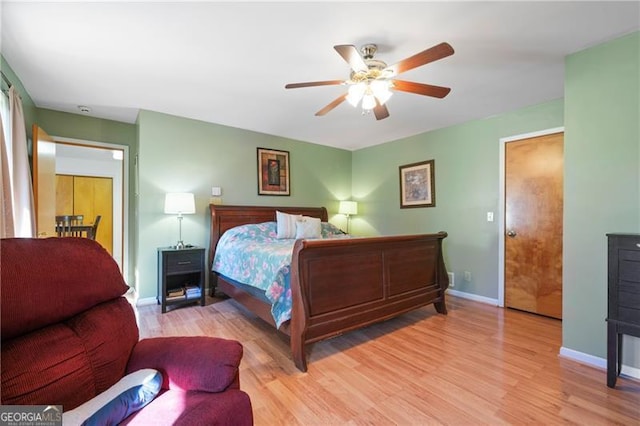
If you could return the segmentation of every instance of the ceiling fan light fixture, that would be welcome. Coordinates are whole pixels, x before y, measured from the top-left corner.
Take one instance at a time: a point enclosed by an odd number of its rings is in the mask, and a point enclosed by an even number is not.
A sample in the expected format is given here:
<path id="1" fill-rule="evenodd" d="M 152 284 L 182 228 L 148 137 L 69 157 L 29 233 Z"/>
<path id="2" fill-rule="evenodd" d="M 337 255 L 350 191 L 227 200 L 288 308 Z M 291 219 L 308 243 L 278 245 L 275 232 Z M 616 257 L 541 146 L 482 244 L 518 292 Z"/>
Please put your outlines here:
<path id="1" fill-rule="evenodd" d="M 392 96 L 392 92 L 387 90 L 387 91 L 380 93 L 376 95 L 375 96 L 380 104 L 380 105 L 384 105 L 391 97 Z"/>
<path id="2" fill-rule="evenodd" d="M 376 106 L 376 98 L 371 94 L 365 94 L 362 99 L 362 107 L 363 109 L 368 111 L 374 109 Z"/>
<path id="3" fill-rule="evenodd" d="M 390 90 L 391 82 L 387 80 L 373 80 L 370 84 L 371 90 L 373 94 L 380 104 L 380 105 L 384 105 L 391 97 L 393 93 Z"/>
<path id="4" fill-rule="evenodd" d="M 352 106 L 356 107 L 364 95 L 366 90 L 366 83 L 362 82 L 360 83 L 354 84 L 349 87 L 348 92 L 346 99 Z"/>

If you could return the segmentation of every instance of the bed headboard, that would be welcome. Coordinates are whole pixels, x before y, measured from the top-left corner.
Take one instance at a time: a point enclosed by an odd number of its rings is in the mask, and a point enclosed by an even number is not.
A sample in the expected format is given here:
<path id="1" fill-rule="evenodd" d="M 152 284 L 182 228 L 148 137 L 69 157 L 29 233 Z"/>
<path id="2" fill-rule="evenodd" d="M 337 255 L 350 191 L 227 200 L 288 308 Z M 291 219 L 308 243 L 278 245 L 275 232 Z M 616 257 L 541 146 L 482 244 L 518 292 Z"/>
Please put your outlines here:
<path id="1" fill-rule="evenodd" d="M 208 267 L 210 272 L 217 242 L 225 231 L 234 227 L 246 224 L 267 222 L 276 220 L 276 210 L 290 214 L 299 214 L 307 216 L 319 218 L 324 222 L 328 221 L 328 215 L 325 207 L 282 207 L 260 206 L 235 206 L 210 204 L 211 221 L 210 232 L 209 263 Z"/>

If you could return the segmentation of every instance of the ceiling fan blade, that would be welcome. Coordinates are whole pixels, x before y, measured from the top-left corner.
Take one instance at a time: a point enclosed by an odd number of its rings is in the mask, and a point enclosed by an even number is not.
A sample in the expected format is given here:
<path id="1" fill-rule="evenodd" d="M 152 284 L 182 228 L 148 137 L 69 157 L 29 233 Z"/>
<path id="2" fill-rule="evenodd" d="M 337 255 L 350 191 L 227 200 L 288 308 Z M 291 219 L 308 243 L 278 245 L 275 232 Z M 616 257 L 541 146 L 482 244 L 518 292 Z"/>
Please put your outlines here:
<path id="1" fill-rule="evenodd" d="M 426 64 L 446 57 L 451 55 L 455 52 L 453 49 L 448 43 L 444 42 L 439 44 L 414 55 L 398 62 L 398 63 L 388 66 L 384 71 L 391 71 L 393 76 Z"/>
<path id="2" fill-rule="evenodd" d="M 447 87 L 438 86 L 407 81 L 399 80 L 393 80 L 393 85 L 391 88 L 394 90 L 402 91 L 417 94 L 439 98 L 443 98 L 447 96 L 451 89 Z"/>
<path id="3" fill-rule="evenodd" d="M 318 116 L 322 116 L 326 114 L 343 102 L 345 101 L 347 94 L 347 92 L 334 100 L 322 109 L 318 111 L 315 115 Z"/>
<path id="4" fill-rule="evenodd" d="M 287 89 L 307 87 L 321 86 L 334 85 L 340 85 L 344 83 L 344 80 L 331 80 L 329 81 L 306 82 L 300 83 L 292 83 L 285 85 L 286 90 Z"/>
<path id="5" fill-rule="evenodd" d="M 355 72 L 362 71 L 368 71 L 368 67 L 359 53 L 356 47 L 352 45 L 337 45 L 333 47 L 340 55 L 350 66 Z"/>
<path id="6" fill-rule="evenodd" d="M 377 120 L 381 120 L 386 118 L 389 117 L 389 113 L 387 108 L 385 104 L 380 104 L 376 99 L 376 105 L 373 110 L 375 116 Z"/>

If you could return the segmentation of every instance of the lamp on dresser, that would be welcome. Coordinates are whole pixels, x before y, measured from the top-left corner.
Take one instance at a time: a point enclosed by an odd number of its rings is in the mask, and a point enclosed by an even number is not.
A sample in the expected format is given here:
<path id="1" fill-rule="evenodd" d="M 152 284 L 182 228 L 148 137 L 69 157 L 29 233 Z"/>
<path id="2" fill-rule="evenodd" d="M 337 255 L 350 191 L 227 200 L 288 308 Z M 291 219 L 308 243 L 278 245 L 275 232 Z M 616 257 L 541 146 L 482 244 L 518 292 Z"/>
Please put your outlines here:
<path id="1" fill-rule="evenodd" d="M 181 234 L 181 225 L 183 217 L 182 214 L 195 214 L 195 198 L 193 193 L 167 193 L 165 197 L 164 212 L 166 214 L 177 214 L 177 217 L 179 225 L 179 239 L 175 247 L 177 249 L 181 249 L 185 247 Z"/>

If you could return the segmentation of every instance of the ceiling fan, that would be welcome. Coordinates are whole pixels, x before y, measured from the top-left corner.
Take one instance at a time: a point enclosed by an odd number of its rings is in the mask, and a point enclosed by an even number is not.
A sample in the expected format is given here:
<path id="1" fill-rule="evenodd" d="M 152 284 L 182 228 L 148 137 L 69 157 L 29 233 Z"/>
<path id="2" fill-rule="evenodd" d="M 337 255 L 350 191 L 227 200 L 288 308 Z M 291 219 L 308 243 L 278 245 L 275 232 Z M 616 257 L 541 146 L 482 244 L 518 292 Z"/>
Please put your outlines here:
<path id="1" fill-rule="evenodd" d="M 337 45 L 333 47 L 352 69 L 349 79 L 296 83 L 286 84 L 285 89 L 319 86 L 338 85 L 349 85 L 348 91 L 317 112 L 315 116 L 323 116 L 346 100 L 355 107 L 362 101 L 363 113 L 373 111 L 377 120 L 381 120 L 390 116 L 385 102 L 392 96 L 392 90 L 401 91 L 439 98 L 444 98 L 450 92 L 450 88 L 395 79 L 399 74 L 454 54 L 453 49 L 448 43 L 444 42 L 439 44 L 389 66 L 384 62 L 373 57 L 378 47 L 374 44 L 365 44 L 361 49 L 362 56 L 354 45 Z"/>

